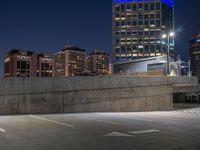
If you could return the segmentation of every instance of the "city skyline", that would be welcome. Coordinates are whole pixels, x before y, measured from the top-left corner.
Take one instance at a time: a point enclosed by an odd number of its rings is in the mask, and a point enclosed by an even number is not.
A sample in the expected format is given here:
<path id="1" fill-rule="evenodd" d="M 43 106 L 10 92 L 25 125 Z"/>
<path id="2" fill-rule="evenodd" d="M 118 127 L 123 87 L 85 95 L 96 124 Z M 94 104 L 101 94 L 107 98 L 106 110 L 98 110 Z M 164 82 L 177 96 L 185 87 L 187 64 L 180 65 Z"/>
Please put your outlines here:
<path id="1" fill-rule="evenodd" d="M 99 1 L 88 1 L 72 2 L 60 1 L 59 3 L 54 0 L 46 1 L 28 1 L 21 0 L 17 2 L 11 1 L 0 1 L 0 18 L 2 22 L 0 26 L 0 39 L 1 43 L 0 48 L 0 61 L 2 62 L 0 66 L 0 74 L 2 77 L 3 69 L 3 58 L 6 52 L 14 48 L 28 50 L 41 53 L 43 52 L 52 54 L 63 48 L 63 45 L 68 44 L 76 45 L 85 49 L 89 52 L 95 49 L 99 49 L 105 51 L 111 55 L 112 51 L 112 1 L 105 0 Z M 187 47 L 187 41 L 200 32 L 200 23 L 194 19 L 198 17 L 198 7 L 200 3 L 198 0 L 191 0 L 190 3 L 175 0 L 175 26 L 177 30 L 176 41 L 176 46 L 177 54 L 181 54 L 182 58 L 186 59 Z M 184 19 L 187 18 L 187 21 Z"/>

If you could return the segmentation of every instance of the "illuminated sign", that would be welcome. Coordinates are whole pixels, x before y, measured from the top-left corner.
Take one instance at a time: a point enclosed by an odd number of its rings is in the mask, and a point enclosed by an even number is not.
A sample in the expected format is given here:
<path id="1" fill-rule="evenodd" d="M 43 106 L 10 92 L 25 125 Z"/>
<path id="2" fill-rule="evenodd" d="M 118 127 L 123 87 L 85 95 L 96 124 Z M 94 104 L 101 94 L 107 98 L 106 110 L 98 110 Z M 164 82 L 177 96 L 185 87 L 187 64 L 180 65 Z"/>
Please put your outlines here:
<path id="1" fill-rule="evenodd" d="M 18 55 L 17 58 L 17 60 L 24 61 L 30 61 L 32 59 L 28 56 L 22 56 Z"/>
<path id="2" fill-rule="evenodd" d="M 195 40 L 198 42 L 200 42 L 200 39 Z"/>
<path id="3" fill-rule="evenodd" d="M 153 2 L 156 0 L 113 0 L 113 2 L 118 3 L 122 3 L 135 2 Z M 167 4 L 172 7 L 174 6 L 174 0 L 161 0 L 162 2 Z"/>

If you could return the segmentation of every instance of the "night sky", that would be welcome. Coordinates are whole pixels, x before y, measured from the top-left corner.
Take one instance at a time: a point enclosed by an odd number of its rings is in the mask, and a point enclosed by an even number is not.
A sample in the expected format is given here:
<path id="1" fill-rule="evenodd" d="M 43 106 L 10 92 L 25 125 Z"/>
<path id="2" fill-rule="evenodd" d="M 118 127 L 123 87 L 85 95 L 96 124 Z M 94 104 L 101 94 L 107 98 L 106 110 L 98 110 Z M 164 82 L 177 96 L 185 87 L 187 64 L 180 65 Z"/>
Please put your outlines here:
<path id="1" fill-rule="evenodd" d="M 6 52 L 14 48 L 32 51 L 39 53 L 48 53 L 52 54 L 62 49 L 66 45 L 76 45 L 87 50 L 89 52 L 95 49 L 106 51 L 111 55 L 112 39 L 111 37 L 112 31 L 111 23 L 112 19 L 112 0 L 44 0 L 1 0 L 0 3 L 0 76 L 2 76 L 3 70 L 3 58 Z M 177 32 L 176 37 L 176 53 L 181 55 L 182 59 L 187 60 L 187 41 L 196 34 L 200 32 L 200 0 L 175 0 L 175 24 Z"/>

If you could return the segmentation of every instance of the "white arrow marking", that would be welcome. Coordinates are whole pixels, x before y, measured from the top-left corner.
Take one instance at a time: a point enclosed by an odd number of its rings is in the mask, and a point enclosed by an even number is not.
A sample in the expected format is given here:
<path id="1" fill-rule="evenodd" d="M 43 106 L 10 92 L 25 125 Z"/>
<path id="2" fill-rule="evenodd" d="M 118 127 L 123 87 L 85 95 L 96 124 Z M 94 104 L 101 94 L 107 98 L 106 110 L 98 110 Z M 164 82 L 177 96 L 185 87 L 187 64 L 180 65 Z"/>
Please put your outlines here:
<path id="1" fill-rule="evenodd" d="M 6 132 L 6 130 L 5 130 L 1 128 L 0 127 L 0 132 Z"/>
<path id="2" fill-rule="evenodd" d="M 142 130 L 134 131 L 130 131 L 127 133 L 134 134 L 144 134 L 156 132 L 159 132 L 159 130 L 151 129 L 147 130 Z"/>
<path id="3" fill-rule="evenodd" d="M 123 133 L 115 131 L 111 132 L 107 134 L 103 135 L 105 136 L 112 137 L 133 137 L 133 135 Z"/>

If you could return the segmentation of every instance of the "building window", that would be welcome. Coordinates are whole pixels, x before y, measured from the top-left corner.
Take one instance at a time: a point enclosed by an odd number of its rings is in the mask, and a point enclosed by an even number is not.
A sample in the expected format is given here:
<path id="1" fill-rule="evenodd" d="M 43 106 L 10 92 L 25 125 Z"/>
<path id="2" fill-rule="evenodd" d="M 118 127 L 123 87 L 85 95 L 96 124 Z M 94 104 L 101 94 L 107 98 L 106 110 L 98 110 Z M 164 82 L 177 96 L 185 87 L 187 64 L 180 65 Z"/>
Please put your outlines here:
<path id="1" fill-rule="evenodd" d="M 154 31 L 150 31 L 150 35 L 153 36 L 155 35 L 155 32 Z"/>
<path id="2" fill-rule="evenodd" d="M 159 19 L 160 19 L 160 14 L 156 14 L 156 18 Z"/>
<path id="3" fill-rule="evenodd" d="M 127 9 L 130 10 L 131 8 L 131 4 L 127 4 Z"/>
<path id="4" fill-rule="evenodd" d="M 121 50 L 124 54 L 126 49 L 125 47 L 126 46 L 121 46 Z"/>
<path id="5" fill-rule="evenodd" d="M 123 3 L 121 6 L 121 12 L 125 12 L 126 10 L 125 5 Z"/>
<path id="6" fill-rule="evenodd" d="M 117 27 L 121 24 L 118 22 L 116 22 L 115 25 Z"/>
<path id="7" fill-rule="evenodd" d="M 148 36 L 150 34 L 148 33 L 150 32 L 146 31 L 144 32 L 145 36 Z"/>
<path id="8" fill-rule="evenodd" d="M 133 31 L 132 33 L 134 36 L 137 35 L 137 31 Z"/>
<path id="9" fill-rule="evenodd" d="M 143 32 L 141 31 L 139 31 L 138 34 L 139 36 L 143 36 Z"/>
<path id="10" fill-rule="evenodd" d="M 144 17 L 144 19 L 149 19 L 149 15 L 147 14 L 145 14 Z"/>
<path id="11" fill-rule="evenodd" d="M 147 27 L 149 25 L 149 21 L 147 20 L 145 20 L 144 23 Z"/>
<path id="12" fill-rule="evenodd" d="M 127 46 L 127 50 L 130 51 L 132 50 L 132 47 L 131 46 Z"/>
<path id="13" fill-rule="evenodd" d="M 133 4 L 133 8 L 132 9 L 136 11 L 137 9 L 137 5 L 135 4 Z"/>
<path id="14" fill-rule="evenodd" d="M 27 66 L 27 69 L 30 69 L 30 64 L 28 62 Z"/>
<path id="15" fill-rule="evenodd" d="M 157 45 L 157 50 L 160 51 L 161 50 L 161 46 L 159 45 Z"/>
<path id="16" fill-rule="evenodd" d="M 26 61 L 21 61 L 21 69 L 26 69 Z"/>
<path id="17" fill-rule="evenodd" d="M 20 61 L 17 61 L 17 69 L 20 69 Z"/>
<path id="18" fill-rule="evenodd" d="M 143 15 L 141 14 L 139 14 L 138 18 L 141 19 L 143 19 Z"/>
<path id="19" fill-rule="evenodd" d="M 138 4 L 138 10 L 143 10 L 143 4 Z"/>
<path id="20" fill-rule="evenodd" d="M 127 21 L 127 25 L 131 25 L 131 22 L 129 21 Z"/>
<path id="21" fill-rule="evenodd" d="M 131 36 L 132 35 L 131 32 L 127 32 L 127 36 Z"/>
<path id="22" fill-rule="evenodd" d="M 155 7 L 154 3 L 150 3 L 150 10 L 155 10 Z"/>
<path id="23" fill-rule="evenodd" d="M 156 26 L 159 27 L 160 25 L 160 20 L 157 20 L 156 22 Z"/>
<path id="24" fill-rule="evenodd" d="M 120 7 L 118 5 L 116 8 L 115 6 L 115 11 L 118 12 L 120 11 Z"/>
<path id="25" fill-rule="evenodd" d="M 153 45 L 151 45 L 150 48 L 151 51 L 154 51 L 155 50 L 155 46 Z"/>
<path id="26" fill-rule="evenodd" d="M 115 17 L 118 18 L 121 16 L 119 14 L 115 14 Z"/>
<path id="27" fill-rule="evenodd" d="M 115 48 L 115 52 L 118 53 L 120 52 L 120 48 L 116 47 L 118 48 Z"/>
<path id="28" fill-rule="evenodd" d="M 125 24 L 124 20 L 122 23 L 121 21 L 121 26 L 124 26 Z"/>
<path id="29" fill-rule="evenodd" d="M 149 5 L 150 4 L 146 3 L 144 5 L 144 10 L 147 11 L 149 10 Z"/>
<path id="30" fill-rule="evenodd" d="M 120 32 L 118 30 L 116 33 L 116 36 L 119 36 L 120 34 Z"/>
<path id="31" fill-rule="evenodd" d="M 154 25 L 155 24 L 153 19 L 152 21 L 151 19 L 150 24 L 150 25 Z"/>
<path id="32" fill-rule="evenodd" d="M 137 26 L 137 21 L 133 21 L 133 26 Z"/>
<path id="33" fill-rule="evenodd" d="M 149 50 L 149 46 L 147 45 L 145 45 L 144 50 L 147 51 Z"/>
<path id="34" fill-rule="evenodd" d="M 160 3 L 156 3 L 156 10 L 160 10 Z"/>
<path id="35" fill-rule="evenodd" d="M 137 14 L 133 14 L 133 18 L 136 19 L 138 18 L 138 15 Z"/>
<path id="36" fill-rule="evenodd" d="M 121 36 L 126 36 L 126 33 L 125 32 L 121 32 Z"/>
<path id="37" fill-rule="evenodd" d="M 140 21 L 138 22 L 139 26 L 143 25 L 143 21 Z"/>
<path id="38" fill-rule="evenodd" d="M 155 17 L 154 14 L 151 14 L 150 17 L 152 19 L 156 18 Z"/>

